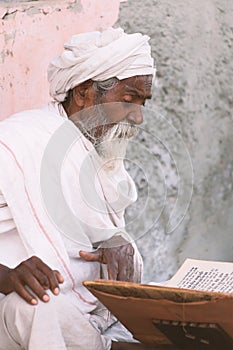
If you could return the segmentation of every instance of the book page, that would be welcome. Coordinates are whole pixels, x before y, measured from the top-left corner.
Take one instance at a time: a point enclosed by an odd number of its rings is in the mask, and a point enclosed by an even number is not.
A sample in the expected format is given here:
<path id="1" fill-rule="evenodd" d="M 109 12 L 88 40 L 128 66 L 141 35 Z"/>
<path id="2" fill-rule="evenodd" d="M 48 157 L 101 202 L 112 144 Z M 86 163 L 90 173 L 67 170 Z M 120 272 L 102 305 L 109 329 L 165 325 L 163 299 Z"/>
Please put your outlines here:
<path id="1" fill-rule="evenodd" d="M 166 282 L 165 286 L 172 287 L 206 291 L 214 292 L 229 293 L 233 293 L 233 263 L 227 262 L 204 261 L 202 260 L 187 259 L 174 276 L 170 280 Z"/>

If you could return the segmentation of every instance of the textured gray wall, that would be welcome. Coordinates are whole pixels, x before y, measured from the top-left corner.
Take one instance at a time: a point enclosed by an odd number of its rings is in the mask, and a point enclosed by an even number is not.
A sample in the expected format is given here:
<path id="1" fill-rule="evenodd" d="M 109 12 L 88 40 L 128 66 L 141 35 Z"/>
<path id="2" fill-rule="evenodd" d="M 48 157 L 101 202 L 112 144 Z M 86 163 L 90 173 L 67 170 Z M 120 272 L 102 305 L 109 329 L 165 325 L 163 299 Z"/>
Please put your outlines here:
<path id="1" fill-rule="evenodd" d="M 146 132 L 139 137 L 138 144 L 131 146 L 128 158 L 138 160 L 140 166 L 129 164 L 130 170 L 137 183 L 139 191 L 139 203 L 131 208 L 127 213 L 128 220 L 136 217 L 143 209 L 149 185 L 152 195 L 147 215 L 135 221 L 130 227 L 136 238 L 140 236 L 141 232 L 149 231 L 136 241 L 145 261 L 144 281 L 166 279 L 173 274 L 186 257 L 216 260 L 224 260 L 233 261 L 233 198 L 232 193 L 233 171 L 233 19 L 233 1 L 225 0 L 159 0 L 129 0 L 121 5 L 120 17 L 117 25 L 122 27 L 129 33 L 140 31 L 150 36 L 154 58 L 157 64 L 157 71 L 158 80 L 153 99 L 147 106 L 157 111 L 154 115 L 148 113 L 146 127 L 156 136 L 161 130 L 164 142 L 160 143 Z M 177 137 L 166 122 L 158 122 L 158 110 L 169 120 L 180 133 L 189 151 L 192 160 L 194 175 L 193 195 L 188 212 L 180 225 L 170 233 L 166 233 L 167 216 L 173 207 L 179 186 L 179 175 L 166 149 L 167 143 L 172 142 L 172 152 L 179 156 L 181 150 Z M 165 188 L 167 191 L 166 204 L 161 216 L 157 216 L 162 205 Z M 179 173 L 188 187 L 190 186 L 184 167 Z M 148 230 L 153 222 L 153 228 Z"/>

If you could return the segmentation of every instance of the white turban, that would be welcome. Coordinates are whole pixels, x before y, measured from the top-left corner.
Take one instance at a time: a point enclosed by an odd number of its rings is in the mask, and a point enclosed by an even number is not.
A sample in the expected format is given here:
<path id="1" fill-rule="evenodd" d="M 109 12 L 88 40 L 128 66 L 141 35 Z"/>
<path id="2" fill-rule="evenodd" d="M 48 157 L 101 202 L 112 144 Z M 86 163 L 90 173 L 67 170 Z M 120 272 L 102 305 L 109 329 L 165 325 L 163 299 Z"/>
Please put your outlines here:
<path id="1" fill-rule="evenodd" d="M 122 28 L 110 28 L 102 32 L 97 31 L 75 35 L 71 37 L 70 41 L 64 44 L 65 51 L 59 56 L 52 60 L 48 68 L 48 78 L 50 85 L 50 95 L 56 100 L 61 102 L 65 100 L 68 91 L 81 83 L 90 79 L 94 81 L 103 81 L 116 76 L 119 80 L 138 75 L 155 75 L 154 61 L 151 55 L 151 49 L 149 43 L 149 37 L 140 33 L 126 34 Z"/>

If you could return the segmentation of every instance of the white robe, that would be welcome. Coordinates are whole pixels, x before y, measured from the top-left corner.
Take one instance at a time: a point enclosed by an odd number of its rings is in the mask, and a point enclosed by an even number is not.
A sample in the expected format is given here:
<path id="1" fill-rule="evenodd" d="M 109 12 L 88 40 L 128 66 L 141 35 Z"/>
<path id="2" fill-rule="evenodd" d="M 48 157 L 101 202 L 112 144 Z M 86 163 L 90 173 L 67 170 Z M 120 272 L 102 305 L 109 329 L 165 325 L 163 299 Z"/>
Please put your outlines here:
<path id="1" fill-rule="evenodd" d="M 62 199 L 54 192 L 54 205 L 58 210 L 58 216 L 59 222 L 54 222 L 56 213 L 51 214 L 45 204 L 43 196 L 43 192 L 53 179 L 51 172 L 54 164 L 51 158 L 47 169 L 50 180 L 45 183 L 45 187 L 41 188 L 41 166 L 49 143 L 57 132 L 64 132 L 63 127 L 64 123 L 71 123 L 60 105 L 56 103 L 51 103 L 43 109 L 19 113 L 0 123 L 0 202 L 4 207 L 0 209 L 0 263 L 11 266 L 15 266 L 23 259 L 35 255 L 39 257 L 52 268 L 60 271 L 64 277 L 65 281 L 61 286 L 61 293 L 65 294 L 70 293 L 76 298 L 76 304 L 81 312 L 87 315 L 97 309 L 99 303 L 82 285 L 83 280 L 100 278 L 100 264 L 82 261 L 79 256 L 79 249 L 93 251 L 93 246 L 117 234 L 124 234 L 124 209 L 136 199 L 136 190 L 132 180 L 123 165 L 113 177 L 101 170 L 98 174 L 85 173 L 85 171 L 95 171 L 99 161 L 98 156 L 90 142 L 80 134 L 79 130 L 72 124 L 67 127 L 73 136 L 76 132 L 78 141 L 73 144 L 62 163 L 61 174 L 61 189 L 65 199 L 65 203 L 69 209 L 66 213 L 77 218 L 77 234 L 64 232 L 67 226 L 63 228 L 63 234 L 58 226 L 66 221 L 66 216 L 62 217 L 58 209 L 64 206 L 64 202 L 58 202 Z M 95 179 L 97 197 L 97 202 L 90 203 L 92 199 L 93 179 Z M 122 197 L 118 190 L 121 183 L 127 183 L 126 192 Z M 11 245 L 18 245 L 17 251 L 9 251 Z M 102 328 L 106 328 L 112 322 L 108 320 Z M 83 194 L 83 186 L 86 187 L 87 192 Z M 61 151 L 58 144 L 57 152 Z M 6 208 L 3 203 L 8 203 Z M 72 235 L 72 240 L 68 238 Z"/>

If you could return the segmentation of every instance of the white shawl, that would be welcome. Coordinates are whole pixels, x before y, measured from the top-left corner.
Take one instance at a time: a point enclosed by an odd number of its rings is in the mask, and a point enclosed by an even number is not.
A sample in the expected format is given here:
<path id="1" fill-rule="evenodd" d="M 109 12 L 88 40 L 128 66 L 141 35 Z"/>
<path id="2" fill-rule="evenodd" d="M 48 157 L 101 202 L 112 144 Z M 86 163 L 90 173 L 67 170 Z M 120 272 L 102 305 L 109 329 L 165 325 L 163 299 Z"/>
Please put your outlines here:
<path id="1" fill-rule="evenodd" d="M 80 138 L 80 132 L 73 124 L 68 128 L 72 135 L 77 134 L 78 142 L 74 143 L 67 155 L 62 165 L 61 180 L 64 196 L 71 211 L 77 218 L 81 218 L 77 227 L 77 237 L 72 236 L 73 242 L 63 236 L 54 218 L 43 199 L 43 190 L 41 190 L 41 168 L 42 160 L 48 149 L 48 145 L 56 132 L 64 131 L 63 125 L 70 122 L 59 112 L 58 104 L 50 104 L 41 110 L 32 110 L 19 113 L 0 123 L 0 187 L 12 214 L 17 230 L 29 256 L 36 255 L 52 268 L 60 270 L 66 280 L 61 290 L 72 290 L 80 297 L 86 311 L 93 309 L 94 299 L 86 300 L 76 288 L 75 279 L 70 270 L 70 257 L 79 257 L 78 253 L 79 249 L 92 250 L 94 243 L 103 241 L 120 232 L 124 231 L 124 211 L 126 206 L 136 199 L 135 187 L 132 180 L 123 167 L 114 178 L 108 178 L 106 173 L 96 177 L 98 190 L 102 191 L 100 198 L 106 200 L 101 202 L 101 206 L 98 211 L 93 209 L 89 202 L 85 203 L 85 198 L 81 195 L 80 179 L 82 183 L 86 183 L 86 188 L 91 188 L 92 175 L 87 173 L 85 177 L 80 178 L 80 168 L 88 157 L 88 153 L 95 154 L 91 143 L 85 137 Z M 115 195 L 114 191 L 118 188 L 118 183 L 123 180 L 128 182 L 128 194 L 125 198 L 125 204 L 120 211 L 112 209 L 109 216 L 109 203 Z M 63 203 L 59 202 L 59 197 L 54 193 L 53 205 L 60 215 L 59 207 L 63 207 Z M 66 221 L 65 215 L 60 222 Z M 57 152 L 61 151 L 58 144 Z M 105 204 L 105 213 L 102 209 Z"/>

